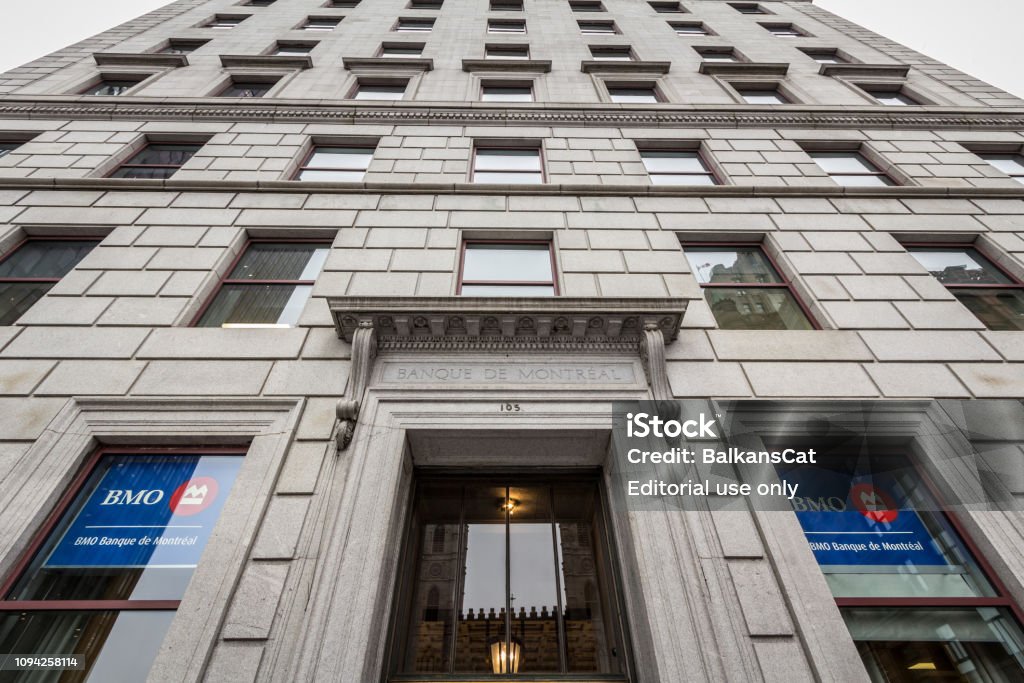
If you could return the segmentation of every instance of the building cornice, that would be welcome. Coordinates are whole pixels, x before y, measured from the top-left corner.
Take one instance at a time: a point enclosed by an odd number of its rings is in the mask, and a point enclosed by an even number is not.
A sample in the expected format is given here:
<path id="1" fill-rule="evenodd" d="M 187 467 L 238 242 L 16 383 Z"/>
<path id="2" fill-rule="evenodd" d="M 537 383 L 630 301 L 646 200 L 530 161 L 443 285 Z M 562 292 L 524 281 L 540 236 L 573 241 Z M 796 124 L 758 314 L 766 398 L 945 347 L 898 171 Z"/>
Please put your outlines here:
<path id="1" fill-rule="evenodd" d="M 660 330 L 668 343 L 676 338 L 687 304 L 687 299 L 673 297 L 653 298 L 526 297 L 328 297 L 327 301 L 340 338 L 351 343 L 360 328 L 373 328 L 378 344 L 384 343 L 431 348 L 472 348 L 482 343 L 510 350 L 536 348 L 545 345 L 598 348 L 605 344 L 639 343 L 645 329 Z"/>
<path id="2" fill-rule="evenodd" d="M 1024 187 L 932 187 L 910 186 L 871 187 L 844 187 L 835 185 L 805 186 L 746 185 L 680 186 L 621 184 L 588 185 L 584 184 L 555 184 L 551 183 L 506 185 L 473 183 L 343 182 L 318 182 L 287 180 L 203 180 L 37 177 L 22 178 L 0 178 L 0 189 L 43 190 L 61 190 L 136 191 L 269 192 L 323 194 L 416 194 L 622 196 L 693 197 L 771 197 L 878 198 L 905 198 L 1024 199 Z"/>
<path id="3" fill-rule="evenodd" d="M 689 128 L 784 128 L 1024 130 L 1024 107 L 995 109 L 987 107 L 962 108 L 928 106 L 891 108 L 790 105 L 759 106 L 731 104 L 691 106 L 664 104 L 636 105 L 589 103 L 583 107 L 538 103 L 511 106 L 472 102 L 461 106 L 443 103 L 396 102 L 384 104 L 355 104 L 350 101 L 246 100 L 221 101 L 210 99 L 124 97 L 110 98 L 71 96 L 0 97 L 0 118 L 69 119 L 266 122 L 287 123 L 390 124 L 530 126 L 542 125 Z"/>

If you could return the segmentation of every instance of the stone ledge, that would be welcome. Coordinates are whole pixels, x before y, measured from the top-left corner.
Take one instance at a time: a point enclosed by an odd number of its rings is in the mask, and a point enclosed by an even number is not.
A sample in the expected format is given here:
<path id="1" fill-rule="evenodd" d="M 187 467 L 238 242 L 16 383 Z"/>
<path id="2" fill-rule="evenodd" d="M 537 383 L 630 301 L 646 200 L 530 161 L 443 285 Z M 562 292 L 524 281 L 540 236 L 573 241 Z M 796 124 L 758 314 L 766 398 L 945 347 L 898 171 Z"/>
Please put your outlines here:
<path id="1" fill-rule="evenodd" d="M 869 78 L 904 78 L 908 75 L 910 67 L 906 65 L 881 64 L 842 63 L 840 64 L 822 64 L 819 70 L 820 75 L 831 76 Z"/>
<path id="2" fill-rule="evenodd" d="M 528 59 L 524 60 L 512 59 L 462 59 L 462 68 L 464 72 L 504 72 L 527 73 L 547 73 L 551 71 L 551 60 L 536 60 Z"/>
<path id="3" fill-rule="evenodd" d="M 222 65 L 226 68 L 266 68 L 292 70 L 301 70 L 313 67 L 312 56 L 306 55 L 221 55 L 220 60 Z"/>
<path id="4" fill-rule="evenodd" d="M 425 72 L 433 70 L 433 59 L 423 58 L 381 57 L 372 58 L 342 57 L 343 65 L 347 70 L 362 69 L 387 71 L 391 70 L 404 72 L 417 71 Z"/>
<path id="5" fill-rule="evenodd" d="M 748 62 L 726 62 L 704 61 L 700 65 L 698 70 L 700 74 L 712 75 L 741 76 L 772 76 L 783 77 L 788 73 L 789 63 Z"/>
<path id="6" fill-rule="evenodd" d="M 581 65 L 581 73 L 627 75 L 632 74 L 645 75 L 656 74 L 661 75 L 666 74 L 670 71 L 671 61 L 621 61 L 599 60 L 582 60 Z"/>

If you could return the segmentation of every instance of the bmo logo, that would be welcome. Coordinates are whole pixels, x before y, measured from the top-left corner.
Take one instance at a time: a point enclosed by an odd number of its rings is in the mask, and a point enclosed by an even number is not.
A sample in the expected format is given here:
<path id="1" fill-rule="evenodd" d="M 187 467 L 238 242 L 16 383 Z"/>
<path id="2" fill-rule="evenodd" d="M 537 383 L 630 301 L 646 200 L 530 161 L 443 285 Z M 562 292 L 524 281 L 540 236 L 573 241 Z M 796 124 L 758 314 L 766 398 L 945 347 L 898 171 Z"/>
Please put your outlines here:
<path id="1" fill-rule="evenodd" d="M 216 498 L 218 491 L 218 482 L 213 477 L 195 477 L 184 482 L 174 491 L 167 503 L 172 513 L 176 515 L 188 516 L 197 514 L 207 509 Z M 155 506 L 164 501 L 165 493 L 164 489 L 109 489 L 101 502 L 100 506 Z"/>
<path id="2" fill-rule="evenodd" d="M 867 484 L 858 484 L 852 487 L 850 497 L 857 510 L 865 517 L 873 522 L 890 523 L 895 521 L 899 513 L 898 506 L 892 497 L 883 489 Z"/>
<path id="3" fill-rule="evenodd" d="M 197 477 L 189 480 L 180 485 L 172 495 L 169 503 L 171 511 L 176 515 L 187 516 L 197 514 L 205 510 L 212 504 L 218 493 L 218 484 L 215 478 L 208 477 Z"/>

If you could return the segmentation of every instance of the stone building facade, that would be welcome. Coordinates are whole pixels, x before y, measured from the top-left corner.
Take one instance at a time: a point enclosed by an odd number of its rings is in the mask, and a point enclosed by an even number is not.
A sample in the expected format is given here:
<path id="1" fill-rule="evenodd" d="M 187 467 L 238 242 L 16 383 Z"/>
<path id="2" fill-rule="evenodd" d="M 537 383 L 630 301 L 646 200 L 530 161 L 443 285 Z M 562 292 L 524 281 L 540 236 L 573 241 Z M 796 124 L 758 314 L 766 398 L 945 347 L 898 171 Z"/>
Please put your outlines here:
<path id="1" fill-rule="evenodd" d="M 828 418 L 867 443 L 910 455 L 947 498 L 985 482 L 941 454 L 961 448 L 982 456 L 1011 501 L 1024 489 L 1024 157 L 1024 101 L 800 0 L 643 2 L 628 0 L 181 0 L 0 76 L 0 578 L 0 641 L 4 653 L 85 654 L 88 670 L 62 680 L 269 681 L 577 680 L 582 681 L 911 680 L 937 670 L 955 680 L 1020 680 L 1024 560 L 1019 511 L 971 508 L 920 513 L 930 534 L 945 537 L 940 574 L 964 577 L 954 590 L 901 563 L 916 587 L 861 591 L 816 557 L 792 511 L 632 510 L 613 479 L 615 402 L 683 399 L 730 409 L 767 438 L 804 438 L 794 421 Z M 168 504 L 177 525 L 199 507 L 188 549 L 74 550 L 81 528 L 145 526 L 131 511 L 103 518 L 109 505 Z"/>

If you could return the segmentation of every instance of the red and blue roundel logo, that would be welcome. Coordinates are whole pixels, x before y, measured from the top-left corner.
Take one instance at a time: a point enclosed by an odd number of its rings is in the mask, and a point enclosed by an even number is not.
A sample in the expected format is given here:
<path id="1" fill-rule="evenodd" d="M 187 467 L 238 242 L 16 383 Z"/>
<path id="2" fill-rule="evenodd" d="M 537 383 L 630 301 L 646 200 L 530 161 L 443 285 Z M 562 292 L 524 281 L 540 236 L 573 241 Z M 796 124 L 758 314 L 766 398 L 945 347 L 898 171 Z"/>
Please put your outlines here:
<path id="1" fill-rule="evenodd" d="M 857 484 L 851 488 L 850 498 L 857 510 L 868 519 L 875 522 L 891 523 L 895 521 L 899 513 L 898 507 L 892 497 L 884 490 L 869 484 Z"/>
<path id="2" fill-rule="evenodd" d="M 211 477 L 195 477 L 181 484 L 174 492 L 169 501 L 169 507 L 174 515 L 191 516 L 202 512 L 208 508 L 216 498 L 218 491 L 218 485 L 217 480 Z"/>

